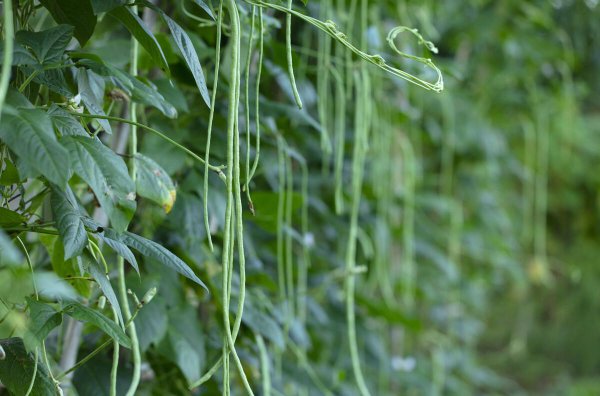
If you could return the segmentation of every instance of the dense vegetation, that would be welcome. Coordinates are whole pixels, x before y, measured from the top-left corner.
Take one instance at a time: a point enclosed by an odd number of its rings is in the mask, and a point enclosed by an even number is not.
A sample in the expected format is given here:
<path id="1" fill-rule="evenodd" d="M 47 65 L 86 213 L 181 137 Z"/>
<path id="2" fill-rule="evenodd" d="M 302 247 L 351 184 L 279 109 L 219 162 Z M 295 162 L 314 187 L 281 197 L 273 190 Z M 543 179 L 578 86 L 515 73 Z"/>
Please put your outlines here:
<path id="1" fill-rule="evenodd" d="M 396 395 L 599 394 L 600 368 L 597 307 L 599 206 L 597 165 L 599 139 L 600 29 L 597 1 L 506 1 L 228 0 L 217 1 L 3 0 L 0 100 L 0 395 L 239 395 Z"/>

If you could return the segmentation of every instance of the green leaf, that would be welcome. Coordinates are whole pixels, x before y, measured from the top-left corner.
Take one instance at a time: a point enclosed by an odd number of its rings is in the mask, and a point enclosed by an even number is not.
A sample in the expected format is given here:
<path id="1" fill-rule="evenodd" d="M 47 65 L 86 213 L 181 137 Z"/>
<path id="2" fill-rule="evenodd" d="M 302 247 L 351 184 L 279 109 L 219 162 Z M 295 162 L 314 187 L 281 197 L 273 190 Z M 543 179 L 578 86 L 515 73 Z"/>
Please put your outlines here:
<path id="1" fill-rule="evenodd" d="M 209 108 L 211 103 L 211 102 L 203 71 L 197 54 L 191 40 L 186 32 L 173 20 L 162 12 L 160 13 L 167 24 L 171 32 L 172 36 L 193 76 L 199 91 L 204 101 Z"/>
<path id="2" fill-rule="evenodd" d="M 11 240 L 1 228 L 0 230 L 0 267 L 5 266 L 11 266 L 20 264 L 22 257 L 19 251 L 14 245 Z"/>
<path id="3" fill-rule="evenodd" d="M 135 195 L 135 186 L 128 173 L 124 160 L 95 138 L 76 136 L 67 136 L 60 140 L 70 152 L 72 167 L 77 175 L 90 185 L 102 207 L 111 221 L 114 228 L 118 231 L 125 230 L 133 216 L 136 208 Z"/>
<path id="4" fill-rule="evenodd" d="M 110 238 L 117 240 L 136 250 L 143 255 L 156 260 L 162 264 L 172 269 L 208 290 L 205 285 L 194 273 L 188 265 L 172 253 L 167 249 L 155 242 L 130 232 L 124 232 L 123 234 L 111 233 L 109 229 L 105 230 L 105 235 L 110 235 Z"/>
<path id="5" fill-rule="evenodd" d="M 13 66 L 22 65 L 37 65 L 38 63 L 37 59 L 34 56 L 31 51 L 30 51 L 22 45 L 16 42 L 14 43 L 12 64 Z M 4 50 L 3 45 L 0 49 L 0 58 L 4 59 L 3 58 Z"/>
<path id="6" fill-rule="evenodd" d="M 284 348 L 285 343 L 283 330 L 276 320 L 266 313 L 262 312 L 253 305 L 250 299 L 246 301 L 242 322 L 249 327 L 255 332 L 270 340 L 280 348 Z M 238 304 L 231 304 L 231 310 L 234 312 Z"/>
<path id="7" fill-rule="evenodd" d="M 55 21 L 60 24 L 63 23 L 74 26 L 74 36 L 83 47 L 92 35 L 94 31 L 96 23 L 96 18 L 90 0 L 40 0 L 40 2 L 50 13 Z"/>
<path id="8" fill-rule="evenodd" d="M 186 379 L 191 384 L 198 380 L 205 364 L 204 336 L 201 331 L 201 327 L 196 318 L 195 310 L 192 307 L 188 306 L 169 312 L 169 326 L 167 330 L 166 347 L 169 360 L 173 361 L 180 368 Z"/>
<path id="9" fill-rule="evenodd" d="M 4 168 L 0 176 L 0 185 L 5 186 L 9 186 L 20 182 L 21 180 L 17 169 L 13 162 L 6 157 L 4 163 Z"/>
<path id="10" fill-rule="evenodd" d="M 9 338 L 0 340 L 0 347 L 4 350 L 6 357 L 0 361 L 0 381 L 8 390 L 11 394 L 18 395 L 26 395 L 36 366 L 34 354 L 26 351 L 22 338 Z M 35 396 L 53 396 L 57 395 L 56 387 L 49 376 L 45 366 L 41 361 L 38 361 L 37 368 L 36 377 L 33 388 L 30 395 Z"/>
<path id="11" fill-rule="evenodd" d="M 48 110 L 47 113 L 51 120 L 53 124 L 56 131 L 62 136 L 89 136 L 84 128 L 78 120 L 67 112 L 67 111 L 53 103 Z"/>
<path id="12" fill-rule="evenodd" d="M 70 278 L 84 275 L 83 268 L 78 268 L 74 259 L 65 260 L 64 246 L 59 236 L 55 235 L 40 234 L 39 237 L 40 241 L 48 252 L 53 271 L 61 278 Z M 75 279 L 69 281 L 79 294 L 84 297 L 89 297 L 91 290 L 91 282 L 81 279 Z"/>
<path id="13" fill-rule="evenodd" d="M 136 165 L 136 189 L 138 194 L 143 197 L 151 200 L 162 206 L 166 213 L 170 213 L 176 198 L 176 192 L 175 187 L 171 179 L 164 169 L 153 160 L 137 152 L 134 158 Z"/>
<path id="14" fill-rule="evenodd" d="M 9 106 L 5 106 L 0 127 L 0 137 L 19 157 L 26 165 L 43 175 L 50 181 L 62 188 L 66 187 L 67 181 L 70 177 L 69 156 L 68 152 L 58 143 L 49 118 L 43 111 L 36 109 L 16 109 Z"/>
<path id="15" fill-rule="evenodd" d="M 97 14 L 110 11 L 127 3 L 127 0 L 91 0 L 92 7 L 95 14 Z"/>
<path id="16" fill-rule="evenodd" d="M 139 268 L 136 260 L 134 255 L 130 249 L 123 243 L 117 240 L 119 238 L 111 239 L 109 236 L 105 235 L 104 228 L 97 223 L 93 220 L 87 217 L 83 217 L 82 220 L 84 223 L 84 225 L 93 231 L 97 237 L 110 247 L 119 255 L 129 262 L 138 274 L 139 276 Z M 119 235 L 113 230 L 107 229 L 109 235 Z"/>
<path id="17" fill-rule="evenodd" d="M 76 302 L 68 305 L 63 308 L 63 312 L 77 320 L 87 323 L 89 323 L 97 327 L 116 341 L 123 346 L 127 348 L 131 348 L 131 342 L 129 338 L 121 328 L 116 323 L 97 311 Z"/>
<path id="18" fill-rule="evenodd" d="M 157 296 L 148 304 L 141 309 L 135 319 L 136 329 L 138 336 L 141 350 L 146 351 L 151 344 L 156 344 L 163 339 L 167 331 L 169 320 L 168 310 L 163 299 L 162 299 Z"/>
<path id="19" fill-rule="evenodd" d="M 77 299 L 78 296 L 73 287 L 64 280 L 58 277 L 54 272 L 47 271 L 38 271 L 34 273 L 34 279 L 37 286 L 40 297 L 45 298 L 43 299 L 54 301 L 66 300 L 68 301 Z"/>
<path id="20" fill-rule="evenodd" d="M 0 226 L 7 227 L 14 226 L 25 223 L 26 219 L 18 213 L 9 209 L 0 206 Z"/>
<path id="21" fill-rule="evenodd" d="M 35 76 L 33 80 L 36 84 L 45 85 L 51 90 L 59 94 L 68 98 L 72 98 L 74 95 L 71 89 L 66 80 L 63 69 L 48 69 L 50 70 L 45 70 Z M 24 67 L 23 70 L 33 74 L 34 70 L 32 67 Z"/>
<path id="22" fill-rule="evenodd" d="M 106 116 L 103 110 L 103 101 L 105 86 L 104 80 L 92 71 L 81 68 L 79 68 L 77 77 L 79 94 L 83 103 L 91 114 Z M 112 134 L 112 130 L 109 122 L 105 119 L 95 119 L 108 134 Z"/>
<path id="23" fill-rule="evenodd" d="M 18 43 L 30 48 L 38 62 L 43 65 L 60 62 L 67 46 L 73 37 L 74 27 L 69 25 L 60 25 L 40 32 L 22 31 L 16 32 L 15 39 Z"/>
<path id="24" fill-rule="evenodd" d="M 123 243 L 113 239 L 105 237 L 102 233 L 97 233 L 98 237 L 107 245 L 111 248 L 126 261 L 129 262 L 136 272 L 139 274 L 139 268 L 133 252 Z"/>
<path id="25" fill-rule="evenodd" d="M 109 15 L 113 16 L 120 21 L 150 55 L 159 67 L 166 72 L 169 72 L 169 67 L 164 54 L 160 45 L 152 33 L 143 22 L 129 7 L 122 6 L 112 10 Z"/>
<path id="26" fill-rule="evenodd" d="M 28 349 L 31 350 L 41 345 L 51 331 L 62 323 L 62 314 L 58 312 L 51 306 L 45 303 L 40 302 L 28 297 L 27 302 L 29 308 L 30 316 L 28 327 L 28 332 L 26 333 L 24 341 Z"/>
<path id="27" fill-rule="evenodd" d="M 215 20 L 215 16 L 212 9 L 202 0 L 193 0 L 196 4 L 206 11 L 207 14 L 214 20 Z"/>
<path id="28" fill-rule="evenodd" d="M 81 58 L 79 64 L 89 68 L 98 74 L 112 79 L 118 87 L 126 92 L 130 96 L 131 100 L 148 105 L 153 106 L 161 111 L 167 117 L 173 118 L 178 114 L 173 105 L 167 101 L 150 81 L 144 82 L 140 80 L 141 76 L 137 78 L 105 62 L 95 54 L 83 53 L 71 53 L 72 58 Z"/>
<path id="29" fill-rule="evenodd" d="M 98 261 L 86 253 L 83 257 L 84 265 L 95 280 L 105 296 L 111 305 L 116 311 L 119 317 L 120 323 L 125 324 L 119 302 L 113 288 L 105 271 Z"/>
<path id="30" fill-rule="evenodd" d="M 50 201 L 54 219 L 64 246 L 64 259 L 67 260 L 81 254 L 87 243 L 87 234 L 82 221 L 78 203 L 76 198 L 69 186 L 63 191 L 61 191 L 53 185 Z"/>

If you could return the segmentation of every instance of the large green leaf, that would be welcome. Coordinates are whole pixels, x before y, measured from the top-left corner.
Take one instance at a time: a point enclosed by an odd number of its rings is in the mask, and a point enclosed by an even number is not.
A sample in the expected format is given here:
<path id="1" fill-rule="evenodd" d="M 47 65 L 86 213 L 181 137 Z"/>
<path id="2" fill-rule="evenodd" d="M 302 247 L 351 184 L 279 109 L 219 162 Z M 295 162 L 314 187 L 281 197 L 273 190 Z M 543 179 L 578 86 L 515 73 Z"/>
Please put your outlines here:
<path id="1" fill-rule="evenodd" d="M 50 201 L 54 219 L 64 246 L 64 259 L 67 260 L 81 254 L 87 243 L 87 234 L 84 227 L 76 198 L 69 186 L 63 191 L 53 185 Z"/>
<path id="2" fill-rule="evenodd" d="M 121 328 L 113 321 L 106 317 L 106 316 L 95 310 L 79 303 L 72 303 L 65 306 L 62 311 L 66 314 L 77 320 L 94 325 L 104 332 L 123 346 L 127 348 L 131 348 L 131 342 L 129 338 Z"/>
<path id="3" fill-rule="evenodd" d="M 0 360 L 0 382 L 7 388 L 9 392 L 15 395 L 26 395 L 34 373 L 36 364 L 34 354 L 28 353 L 21 338 L 9 338 L 0 340 L 0 346 L 5 352 L 5 358 Z M 45 366 L 40 359 L 37 366 L 36 378 L 30 396 L 54 396 L 58 394 L 55 386 L 52 380 L 49 376 Z"/>
<path id="4" fill-rule="evenodd" d="M 24 341 L 28 349 L 31 350 L 41 345 L 51 331 L 62 323 L 62 314 L 58 312 L 51 306 L 45 303 L 40 302 L 27 297 L 27 301 L 30 313 L 29 318 L 28 332 L 26 333 Z"/>
<path id="5" fill-rule="evenodd" d="M 136 250 L 143 255 L 156 260 L 162 264 L 172 269 L 208 290 L 203 282 L 197 277 L 189 266 L 166 248 L 155 242 L 133 233 L 129 232 L 125 232 L 122 234 L 118 234 L 108 228 L 104 231 L 106 237 L 119 241 Z"/>
<path id="6" fill-rule="evenodd" d="M 211 103 L 210 98 L 206 84 L 205 78 L 199 59 L 191 40 L 186 32 L 173 20 L 165 14 L 161 12 L 161 14 L 171 32 L 172 36 L 180 51 L 193 76 L 199 91 L 206 105 L 210 107 Z"/>
<path id="7" fill-rule="evenodd" d="M 88 134 L 84 128 L 79 121 L 65 110 L 55 104 L 52 104 L 47 112 L 54 126 L 55 130 L 63 136 L 88 136 Z"/>
<path id="8" fill-rule="evenodd" d="M 2 121 L 0 125 L 0 139 L 10 147 L 28 167 L 33 169 L 43 175 L 49 180 L 62 188 L 66 187 L 67 181 L 70 177 L 71 171 L 69 165 L 69 153 L 58 143 L 49 118 L 44 112 L 38 109 L 16 109 L 6 105 L 2 115 Z"/>
<path id="9" fill-rule="evenodd" d="M 158 66 L 162 69 L 167 72 L 170 70 L 164 54 L 160 45 L 152 33 L 144 23 L 129 7 L 122 6 L 112 10 L 109 14 L 119 20 L 151 56 Z"/>
<path id="10" fill-rule="evenodd" d="M 30 48 L 39 63 L 43 65 L 60 62 L 67 46 L 73 37 L 74 27 L 69 25 L 59 25 L 57 26 L 40 32 L 22 31 L 16 32 L 15 39 L 17 42 Z"/>
<path id="11" fill-rule="evenodd" d="M 166 213 L 170 213 L 176 198 L 176 192 L 175 187 L 171 179 L 164 169 L 153 160 L 139 153 L 135 154 L 136 170 L 136 189 L 138 194 L 143 197 L 151 200 L 157 203 L 163 207 Z"/>
<path id="12" fill-rule="evenodd" d="M 158 7 L 148 1 L 144 1 L 143 4 L 148 7 L 159 13 L 169 28 L 172 36 L 194 78 L 199 91 L 205 103 L 210 107 L 210 96 L 206 84 L 205 77 L 200 64 L 198 56 L 191 40 L 185 30 L 166 14 Z"/>
<path id="13" fill-rule="evenodd" d="M 20 214 L 16 212 L 6 208 L 0 206 L 0 226 L 7 227 L 11 226 L 15 226 L 26 222 L 26 219 Z"/>
<path id="14" fill-rule="evenodd" d="M 95 138 L 78 136 L 68 136 L 61 139 L 61 141 L 69 151 L 73 168 L 76 174 L 89 184 L 110 220 L 114 228 L 119 231 L 124 231 L 132 218 L 136 208 L 135 197 L 135 186 L 128 173 L 124 160 Z"/>
<path id="15" fill-rule="evenodd" d="M 96 22 L 96 18 L 90 0 L 40 0 L 41 4 L 48 9 L 54 20 L 59 24 L 63 23 L 74 26 L 74 35 L 83 47 L 94 32 Z"/>
<path id="16" fill-rule="evenodd" d="M 91 114 L 106 116 L 103 110 L 103 101 L 105 84 L 103 79 L 92 71 L 82 68 L 78 69 L 77 79 L 79 94 L 83 103 Z M 108 134 L 112 134 L 112 130 L 109 122 L 105 119 L 98 119 L 96 120 Z"/>

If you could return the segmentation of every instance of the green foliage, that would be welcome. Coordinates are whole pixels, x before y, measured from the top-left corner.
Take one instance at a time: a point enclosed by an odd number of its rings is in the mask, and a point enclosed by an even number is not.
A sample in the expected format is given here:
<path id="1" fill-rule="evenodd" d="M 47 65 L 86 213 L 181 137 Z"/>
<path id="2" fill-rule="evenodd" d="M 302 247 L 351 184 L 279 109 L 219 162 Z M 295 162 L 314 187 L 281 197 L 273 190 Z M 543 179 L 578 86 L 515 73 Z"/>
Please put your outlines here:
<path id="1" fill-rule="evenodd" d="M 405 395 L 593 394 L 598 387 L 597 292 L 598 176 L 593 167 L 598 154 L 598 18 L 595 2 L 384 1 L 350 0 L 99 1 L 2 1 L 2 66 L 0 89 L 0 383 L 13 395 L 58 395 L 57 385 L 68 395 L 258 394 L 265 395 Z"/>

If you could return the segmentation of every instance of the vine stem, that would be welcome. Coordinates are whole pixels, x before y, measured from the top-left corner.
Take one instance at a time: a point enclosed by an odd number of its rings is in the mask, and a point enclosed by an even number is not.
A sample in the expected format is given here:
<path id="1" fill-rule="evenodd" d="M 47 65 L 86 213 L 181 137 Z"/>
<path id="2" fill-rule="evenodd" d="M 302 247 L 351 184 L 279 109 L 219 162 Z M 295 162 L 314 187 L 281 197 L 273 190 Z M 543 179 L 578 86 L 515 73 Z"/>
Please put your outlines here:
<path id="1" fill-rule="evenodd" d="M 1 114 L 9 84 L 13 57 L 14 33 L 14 28 L 12 4 L 12 0 L 3 0 L 4 26 L 4 52 L 2 68 L 0 79 L 0 114 Z"/>
<path id="2" fill-rule="evenodd" d="M 386 63 L 385 59 L 378 55 L 372 55 L 363 51 L 350 42 L 345 34 L 338 29 L 334 22 L 328 20 L 324 22 L 282 5 L 270 3 L 260 0 L 246 0 L 247 3 L 277 10 L 297 17 L 312 25 L 330 36 L 335 40 L 364 60 L 395 76 L 428 90 L 440 92 L 444 89 L 443 77 L 441 72 L 433 62 L 428 58 L 418 57 L 399 51 L 393 43 L 394 38 L 400 33 L 404 32 L 408 32 L 416 36 L 420 43 L 426 45 L 430 50 L 434 50 L 433 44 L 424 40 L 416 30 L 400 26 L 393 29 L 388 36 L 387 42 L 395 52 L 402 57 L 416 61 L 425 65 L 435 71 L 437 75 L 437 80 L 433 83 L 421 79 L 405 71 L 392 66 Z"/>

